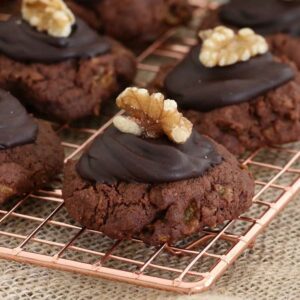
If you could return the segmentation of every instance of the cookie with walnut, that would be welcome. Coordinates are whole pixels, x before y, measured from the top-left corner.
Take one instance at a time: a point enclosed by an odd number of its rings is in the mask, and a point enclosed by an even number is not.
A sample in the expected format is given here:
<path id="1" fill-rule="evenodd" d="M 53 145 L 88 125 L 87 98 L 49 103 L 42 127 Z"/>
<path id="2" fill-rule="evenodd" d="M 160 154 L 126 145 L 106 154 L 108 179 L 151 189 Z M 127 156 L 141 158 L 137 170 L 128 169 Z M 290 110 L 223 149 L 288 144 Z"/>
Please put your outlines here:
<path id="1" fill-rule="evenodd" d="M 117 42 L 107 37 L 101 36 L 80 19 L 75 19 L 71 13 L 61 0 L 56 0 L 60 6 L 59 11 L 55 10 L 55 1 L 33 1 L 23 0 L 22 16 L 12 16 L 6 20 L 0 21 L 0 87 L 7 89 L 17 96 L 25 104 L 42 114 L 60 121 L 67 122 L 87 116 L 99 113 L 100 106 L 108 100 L 123 87 L 130 83 L 135 76 L 136 68 L 136 62 L 132 53 Z"/>
<path id="2" fill-rule="evenodd" d="M 150 245 L 157 245 L 165 242 L 172 244 L 185 237 L 199 231 L 205 226 L 215 226 L 238 216 L 250 207 L 254 190 L 254 183 L 251 176 L 225 148 L 193 130 L 191 123 L 177 110 L 176 101 L 164 100 L 161 94 L 149 95 L 146 90 L 130 88 L 121 94 L 117 103 L 125 108 L 126 113 L 121 122 L 119 118 L 114 119 L 114 124 L 98 137 L 94 141 L 78 161 L 68 161 L 64 172 L 65 178 L 63 190 L 63 196 L 69 215 L 87 228 L 100 231 L 113 238 L 120 239 L 139 238 Z M 124 99 L 130 106 L 124 107 Z"/>
<path id="3" fill-rule="evenodd" d="M 286 56 L 300 68 L 300 54 L 294 50 L 300 47 L 300 5 L 299 1 L 269 0 L 253 0 L 249 1 L 239 0 L 231 0 L 230 2 L 223 5 L 217 9 L 208 12 L 200 26 L 200 30 L 212 28 L 219 25 L 225 25 L 235 29 L 245 27 L 250 27 L 267 38 L 267 39 L 274 54 L 281 56 Z"/>
<path id="4" fill-rule="evenodd" d="M 242 29 L 236 33 L 231 29 L 220 26 L 212 30 L 202 32 L 203 42 L 195 46 L 177 66 L 164 66 L 151 85 L 154 90 L 163 91 L 168 97 L 176 98 L 179 106 L 187 117 L 191 120 L 198 131 L 211 137 L 235 154 L 241 154 L 247 150 L 254 150 L 260 147 L 291 142 L 299 140 L 300 134 L 300 98 L 299 73 L 295 65 L 284 57 L 273 56 L 263 38 L 259 37 L 250 29 Z"/>
<path id="5" fill-rule="evenodd" d="M 26 111 L 16 98 L 7 92 L 0 89 L 0 204 L 13 197 L 22 195 L 31 192 L 40 188 L 51 180 L 51 179 L 62 171 L 63 164 L 64 152 L 59 139 L 49 124 L 43 121 L 33 119 Z"/>

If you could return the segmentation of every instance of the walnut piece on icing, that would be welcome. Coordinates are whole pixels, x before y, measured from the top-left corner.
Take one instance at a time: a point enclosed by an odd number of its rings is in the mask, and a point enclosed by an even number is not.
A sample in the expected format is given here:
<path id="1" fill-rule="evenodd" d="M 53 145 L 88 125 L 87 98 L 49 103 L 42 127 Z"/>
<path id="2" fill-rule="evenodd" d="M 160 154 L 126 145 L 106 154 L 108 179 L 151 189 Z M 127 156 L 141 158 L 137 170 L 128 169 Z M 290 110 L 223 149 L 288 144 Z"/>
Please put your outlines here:
<path id="1" fill-rule="evenodd" d="M 30 25 L 34 27 L 39 31 L 45 31 L 50 35 L 54 37 L 67 37 L 71 34 L 72 30 L 72 26 L 75 22 L 75 18 L 73 14 L 70 10 L 62 0 L 22 0 L 22 15 L 23 19 L 27 21 Z"/>
<path id="2" fill-rule="evenodd" d="M 127 133 L 132 134 L 138 136 L 142 135 L 142 128 L 132 119 L 129 118 L 131 117 L 121 116 L 116 116 L 115 118 L 114 116 L 113 122 L 114 126 L 124 133 Z"/>
<path id="3" fill-rule="evenodd" d="M 177 103 L 173 100 L 165 99 L 161 93 L 156 93 L 150 94 L 147 90 L 134 87 L 131 87 L 124 90 L 118 97 L 116 102 L 118 107 L 125 110 L 127 116 L 118 116 L 114 118 L 113 123 L 116 128 L 125 133 L 130 133 L 136 135 L 143 135 L 147 137 L 156 138 L 166 134 L 170 140 L 176 143 L 181 144 L 185 143 L 192 133 L 192 123 L 181 114 L 177 109 Z"/>
<path id="4" fill-rule="evenodd" d="M 257 34 L 250 28 L 242 28 L 236 33 L 231 29 L 224 26 L 219 26 L 209 30 L 200 31 L 199 35 L 203 42 L 199 57 L 201 63 L 205 66 L 210 68 L 213 67 L 218 66 L 222 67 L 249 60 L 253 57 L 268 52 L 268 45 L 264 37 Z"/>

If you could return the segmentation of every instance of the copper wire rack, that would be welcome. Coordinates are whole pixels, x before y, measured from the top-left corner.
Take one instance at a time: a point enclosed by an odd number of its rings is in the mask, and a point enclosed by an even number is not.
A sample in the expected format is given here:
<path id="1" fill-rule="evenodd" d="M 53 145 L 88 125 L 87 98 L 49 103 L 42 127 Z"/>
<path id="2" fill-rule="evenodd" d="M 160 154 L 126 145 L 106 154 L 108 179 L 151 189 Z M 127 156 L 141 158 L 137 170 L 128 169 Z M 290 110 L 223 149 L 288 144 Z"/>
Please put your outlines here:
<path id="1" fill-rule="evenodd" d="M 142 241 L 135 239 L 129 240 L 112 240 L 101 233 L 83 228 L 68 217 L 61 195 L 61 183 L 59 179 L 44 189 L 8 203 L 0 207 L 0 258 L 73 272 L 155 288 L 189 294 L 202 292 L 210 288 L 223 273 L 249 248 L 253 247 L 257 237 L 291 200 L 300 188 L 300 143 L 265 149 L 261 149 L 248 154 L 240 161 L 252 171 L 256 179 L 256 191 L 251 208 L 247 213 L 216 228 L 207 228 L 173 246 L 165 244 L 158 248 L 145 245 Z M 194 25 L 189 27 L 172 30 L 162 36 L 138 57 L 139 67 L 136 84 L 140 86 L 146 86 L 159 70 L 161 64 L 180 60 L 196 42 Z M 66 161 L 77 158 L 87 146 L 111 124 L 110 113 L 106 117 L 76 123 L 76 125 L 54 126 L 62 139 L 66 154 Z M 195 21 L 203 14 L 203 1 L 192 0 L 193 5 L 197 6 L 195 13 Z"/>

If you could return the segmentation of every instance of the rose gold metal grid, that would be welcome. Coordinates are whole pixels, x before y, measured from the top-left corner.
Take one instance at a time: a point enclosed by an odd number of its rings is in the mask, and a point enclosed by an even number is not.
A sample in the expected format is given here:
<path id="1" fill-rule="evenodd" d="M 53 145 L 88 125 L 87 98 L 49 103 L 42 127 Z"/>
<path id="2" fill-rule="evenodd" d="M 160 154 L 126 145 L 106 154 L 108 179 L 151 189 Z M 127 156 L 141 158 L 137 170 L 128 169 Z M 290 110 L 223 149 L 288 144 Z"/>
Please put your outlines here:
<path id="1" fill-rule="evenodd" d="M 228 222 L 218 228 L 212 229 L 208 228 L 172 247 L 165 244 L 158 248 L 146 246 L 140 240 L 122 241 L 113 241 L 98 232 L 85 229 L 69 220 L 60 220 L 57 216 L 64 208 L 60 189 L 52 187 L 27 196 L 6 207 L 0 208 L 0 236 L 4 241 L 4 245 L 0 242 L 0 258 L 62 270 L 69 271 L 156 288 L 183 293 L 197 293 L 208 289 L 246 249 L 253 246 L 256 238 L 288 203 L 300 188 L 300 144 L 292 145 L 258 150 L 244 158 L 242 163 L 252 169 L 256 179 L 256 191 L 250 211 L 236 219 Z M 188 33 L 194 33 L 193 29 L 185 29 L 185 37 L 179 36 L 177 30 L 172 30 L 159 39 L 138 57 L 139 67 L 138 84 L 142 86 L 158 72 L 157 59 L 179 60 L 197 41 Z M 112 121 L 108 121 L 98 129 L 81 127 L 63 126 L 57 128 L 57 132 L 63 137 L 75 134 L 75 142 L 65 138 L 63 144 L 66 150 L 66 161 L 78 156 L 84 148 L 108 127 Z M 55 226 L 63 231 L 64 241 L 56 240 L 49 235 L 38 237 L 46 226 Z M 32 206 L 27 213 L 22 212 L 22 208 L 32 201 L 38 201 L 43 213 L 33 214 Z M 9 230 L 3 225 L 15 221 L 22 227 L 29 229 L 25 233 Z M 100 243 L 92 248 L 83 241 L 96 241 Z M 203 1 L 193 0 L 193 4 L 201 6 Z M 148 79 L 144 82 L 139 80 L 146 75 Z M 30 248 L 33 243 L 39 247 Z M 46 247 L 46 252 L 40 251 Z"/>

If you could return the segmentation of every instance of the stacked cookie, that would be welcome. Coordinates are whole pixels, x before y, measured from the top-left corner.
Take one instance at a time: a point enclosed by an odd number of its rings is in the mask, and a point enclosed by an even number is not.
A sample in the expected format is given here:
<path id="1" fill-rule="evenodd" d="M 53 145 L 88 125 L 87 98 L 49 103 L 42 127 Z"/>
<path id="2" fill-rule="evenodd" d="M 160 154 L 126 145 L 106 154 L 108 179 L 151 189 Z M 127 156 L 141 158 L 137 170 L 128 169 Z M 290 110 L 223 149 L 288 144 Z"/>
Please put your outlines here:
<path id="1" fill-rule="evenodd" d="M 238 154 L 264 146 L 298 140 L 300 133 L 300 92 L 298 68 L 291 56 L 278 48 L 275 43 L 280 38 L 271 36 L 266 39 L 249 28 L 238 29 L 221 26 L 201 30 L 199 42 L 178 65 L 164 67 L 151 86 L 156 92 L 151 94 L 148 90 L 130 87 L 136 72 L 136 62 L 134 54 L 113 38 L 135 47 L 151 42 L 167 29 L 190 20 L 191 8 L 185 0 L 125 1 L 97 1 L 23 0 L 7 7 L 0 23 L 0 119 L 0 203 L 40 188 L 63 169 L 63 151 L 58 138 L 49 125 L 29 115 L 22 104 L 35 113 L 62 123 L 69 122 L 93 115 L 98 115 L 102 106 L 126 88 L 117 98 L 116 104 L 125 113 L 113 119 L 113 124 L 90 144 L 79 160 L 67 161 L 64 170 L 63 197 L 70 216 L 89 229 L 98 230 L 113 238 L 122 239 L 137 237 L 149 244 L 173 243 L 200 230 L 206 226 L 215 226 L 240 215 L 251 206 L 254 189 L 254 181 L 249 171 L 242 167 L 232 153 Z M 296 18 L 286 24 L 285 11 L 276 15 L 280 26 L 284 22 L 284 28 L 296 28 Z M 216 15 L 207 16 L 205 24 L 216 21 Z M 14 10 L 17 14 L 6 14 Z M 289 18 L 291 13 L 287 8 Z"/>

